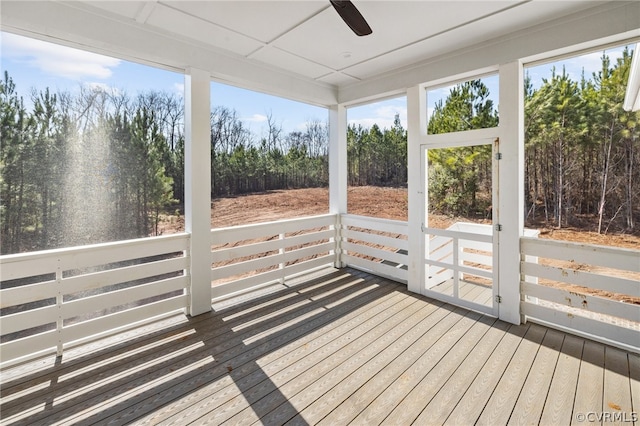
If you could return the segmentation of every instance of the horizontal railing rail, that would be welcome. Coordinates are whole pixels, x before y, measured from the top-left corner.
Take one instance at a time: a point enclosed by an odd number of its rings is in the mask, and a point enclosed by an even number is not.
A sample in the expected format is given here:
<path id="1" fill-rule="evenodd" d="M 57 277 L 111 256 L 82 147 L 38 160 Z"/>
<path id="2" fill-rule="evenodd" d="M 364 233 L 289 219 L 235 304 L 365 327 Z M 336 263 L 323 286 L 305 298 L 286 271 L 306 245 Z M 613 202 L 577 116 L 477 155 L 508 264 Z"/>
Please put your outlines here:
<path id="1" fill-rule="evenodd" d="M 129 328 L 186 308 L 187 298 L 189 260 L 187 254 L 189 237 L 186 233 L 174 235 L 2 256 L 0 262 L 2 283 L 0 290 L 0 330 L 1 338 L 0 349 L 3 363 L 48 352 L 61 355 L 65 348 Z"/>
<path id="2" fill-rule="evenodd" d="M 521 241 L 521 254 L 524 259 L 521 263 L 521 291 L 522 297 L 521 310 L 526 320 L 538 321 L 553 327 L 558 327 L 594 339 L 640 353 L 640 251 L 628 249 L 523 237 Z"/>
<path id="3" fill-rule="evenodd" d="M 429 236 L 429 252 L 424 262 L 429 266 L 429 274 L 427 278 L 427 288 L 431 288 L 449 280 L 454 280 L 453 295 L 457 297 L 458 280 L 467 274 L 493 280 L 493 262 L 492 229 L 491 225 L 457 222 L 448 229 L 430 228 L 425 228 L 424 233 Z"/>
<path id="4" fill-rule="evenodd" d="M 336 215 L 323 215 L 215 229 L 211 231 L 212 250 L 211 259 L 212 299 L 216 299 L 280 282 L 284 282 L 286 278 L 321 267 L 335 264 L 336 259 L 335 255 Z"/>
<path id="5" fill-rule="evenodd" d="M 341 260 L 349 266 L 367 271 L 403 283 L 407 283 L 408 277 L 407 265 L 408 261 L 408 222 L 386 219 L 346 214 L 341 216 L 340 236 L 341 240 Z"/>

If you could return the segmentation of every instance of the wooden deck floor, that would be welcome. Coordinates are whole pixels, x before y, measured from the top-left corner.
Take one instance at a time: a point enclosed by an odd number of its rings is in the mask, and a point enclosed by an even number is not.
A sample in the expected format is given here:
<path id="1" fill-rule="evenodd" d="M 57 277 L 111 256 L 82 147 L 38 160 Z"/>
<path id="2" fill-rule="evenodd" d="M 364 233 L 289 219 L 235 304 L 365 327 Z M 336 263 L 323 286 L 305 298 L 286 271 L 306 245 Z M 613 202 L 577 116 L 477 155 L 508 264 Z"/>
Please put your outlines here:
<path id="1" fill-rule="evenodd" d="M 412 294 L 402 285 L 353 270 L 329 270 L 285 287 L 281 286 L 240 302 L 217 305 L 214 312 L 193 318 L 177 316 L 109 340 L 68 350 L 62 359 L 48 358 L 2 371 L 1 424 L 205 424 L 330 425 L 487 424 L 579 424 L 582 415 L 593 421 L 607 416 L 632 423 L 640 406 L 640 356 L 533 324 L 514 326 L 477 313 Z"/>
<path id="2" fill-rule="evenodd" d="M 471 282 L 460 280 L 459 283 L 459 298 L 463 300 L 490 307 L 493 303 L 493 290 L 491 286 L 478 284 Z M 431 288 L 431 290 L 440 293 L 444 295 L 453 296 L 453 279 L 452 279 Z"/>

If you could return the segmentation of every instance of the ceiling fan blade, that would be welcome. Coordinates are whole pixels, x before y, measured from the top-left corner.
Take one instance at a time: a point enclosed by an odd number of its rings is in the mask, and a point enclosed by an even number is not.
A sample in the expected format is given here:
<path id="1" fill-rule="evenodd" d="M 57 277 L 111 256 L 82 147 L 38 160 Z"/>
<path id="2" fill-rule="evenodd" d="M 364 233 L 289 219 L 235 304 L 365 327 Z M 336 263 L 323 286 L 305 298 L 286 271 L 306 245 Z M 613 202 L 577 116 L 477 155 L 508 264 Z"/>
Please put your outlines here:
<path id="1" fill-rule="evenodd" d="M 363 36 L 371 34 L 372 30 L 362 15 L 351 1 L 347 0 L 330 0 L 330 2 L 347 25 L 359 36 Z"/>

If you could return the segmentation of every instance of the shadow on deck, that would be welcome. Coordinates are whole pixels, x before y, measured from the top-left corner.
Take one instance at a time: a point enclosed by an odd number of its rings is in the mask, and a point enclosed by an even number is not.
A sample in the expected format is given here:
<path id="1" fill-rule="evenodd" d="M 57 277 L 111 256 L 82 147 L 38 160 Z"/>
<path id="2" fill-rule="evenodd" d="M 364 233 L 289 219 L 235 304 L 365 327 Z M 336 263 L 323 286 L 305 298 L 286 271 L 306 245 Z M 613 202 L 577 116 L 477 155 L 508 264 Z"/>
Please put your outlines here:
<path id="1" fill-rule="evenodd" d="M 350 269 L 329 269 L 285 285 L 276 285 L 260 293 L 215 305 L 213 312 L 192 318 L 179 315 L 111 338 L 67 351 L 63 359 L 47 358 L 2 370 L 1 424 L 159 424 L 209 423 L 214 424 L 365 424 L 505 424 L 509 422 L 545 424 L 568 424 L 584 415 L 602 415 L 635 421 L 640 403 L 640 356 L 534 324 L 514 326 L 481 314 L 409 293 L 404 285 Z"/>

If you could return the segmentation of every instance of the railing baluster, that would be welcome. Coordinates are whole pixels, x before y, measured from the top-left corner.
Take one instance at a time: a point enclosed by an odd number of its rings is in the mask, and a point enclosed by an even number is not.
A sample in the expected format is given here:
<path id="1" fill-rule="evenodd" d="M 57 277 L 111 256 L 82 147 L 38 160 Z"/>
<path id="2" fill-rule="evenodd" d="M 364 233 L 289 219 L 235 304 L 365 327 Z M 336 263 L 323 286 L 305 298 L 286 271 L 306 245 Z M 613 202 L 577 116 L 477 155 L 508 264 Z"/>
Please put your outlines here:
<path id="1" fill-rule="evenodd" d="M 342 232 L 341 215 L 336 215 L 336 218 L 334 226 L 334 237 L 333 242 L 335 245 L 334 251 L 335 257 L 334 266 L 337 268 L 342 268 L 344 265 L 342 261 Z"/>
<path id="2" fill-rule="evenodd" d="M 459 239 L 454 236 L 453 239 L 453 258 L 452 265 L 454 282 L 453 289 L 453 297 L 458 299 L 459 295 L 459 281 L 460 277 L 459 266 L 459 257 L 460 259 L 459 252 L 460 249 L 459 244 Z"/>
<path id="3" fill-rule="evenodd" d="M 284 257 L 285 251 L 285 236 L 284 232 L 279 234 L 279 239 L 281 243 L 281 245 L 279 249 L 279 254 L 281 258 Z M 281 275 L 279 280 L 281 285 L 285 283 L 285 265 L 284 261 L 279 263 L 279 268 L 281 272 Z"/>
<path id="4" fill-rule="evenodd" d="M 56 302 L 58 313 L 56 324 L 57 335 L 58 337 L 57 342 L 56 355 L 60 358 L 63 354 L 63 337 L 62 333 L 63 327 L 63 311 L 62 307 L 63 303 L 63 294 L 62 285 L 63 273 L 60 259 L 57 259 L 56 276 L 56 288 L 57 286 Z"/>

